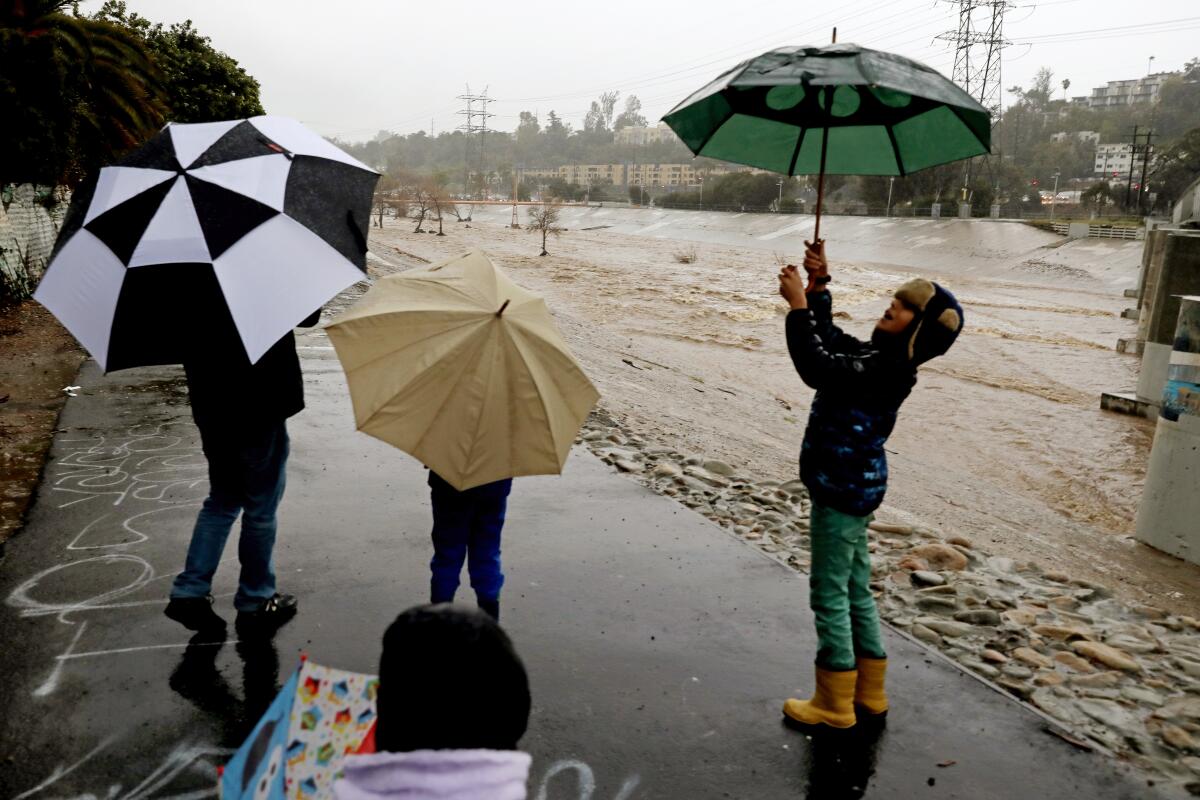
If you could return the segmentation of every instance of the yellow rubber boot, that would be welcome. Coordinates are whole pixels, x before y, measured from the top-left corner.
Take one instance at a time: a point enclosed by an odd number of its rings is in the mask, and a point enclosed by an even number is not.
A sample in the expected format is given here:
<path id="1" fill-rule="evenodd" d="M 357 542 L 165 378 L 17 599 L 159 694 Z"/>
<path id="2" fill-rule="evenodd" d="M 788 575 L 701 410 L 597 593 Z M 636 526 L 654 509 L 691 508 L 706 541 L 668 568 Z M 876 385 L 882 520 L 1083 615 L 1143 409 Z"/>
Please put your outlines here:
<path id="1" fill-rule="evenodd" d="M 874 716 L 886 715 L 889 706 L 885 688 L 885 678 L 887 659 L 858 658 L 857 663 L 857 679 L 854 698 L 854 703 L 857 709 Z"/>
<path id="2" fill-rule="evenodd" d="M 854 697 L 858 670 L 831 671 L 816 667 L 816 687 L 813 697 L 809 700 L 787 699 L 783 709 L 785 716 L 796 722 L 806 725 L 826 725 L 833 728 L 844 729 L 855 725 Z"/>

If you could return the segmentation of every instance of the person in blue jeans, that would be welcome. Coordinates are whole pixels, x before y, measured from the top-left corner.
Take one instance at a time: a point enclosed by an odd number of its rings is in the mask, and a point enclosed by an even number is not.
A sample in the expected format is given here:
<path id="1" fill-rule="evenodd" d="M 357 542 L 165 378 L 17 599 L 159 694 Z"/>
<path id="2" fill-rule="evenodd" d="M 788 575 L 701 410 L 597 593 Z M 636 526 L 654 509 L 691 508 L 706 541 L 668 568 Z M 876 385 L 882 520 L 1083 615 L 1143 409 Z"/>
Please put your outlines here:
<path id="1" fill-rule="evenodd" d="M 428 481 L 431 488 L 434 556 L 431 562 L 431 604 L 452 603 L 460 582 L 460 574 L 465 560 L 479 608 L 494 619 L 499 620 L 499 599 L 504 580 L 501 564 L 501 535 L 513 479 L 505 479 L 462 491 L 457 490 L 431 470 Z"/>
<path id="2" fill-rule="evenodd" d="M 242 515 L 238 552 L 240 567 L 238 588 L 234 598 L 239 633 L 276 628 L 295 615 L 299 603 L 294 595 L 277 593 L 273 554 L 277 527 L 276 514 L 286 486 L 286 463 L 291 449 L 285 421 L 304 408 L 303 381 L 293 333 L 288 332 L 256 362 L 250 363 L 235 329 L 218 325 L 194 345 L 184 362 L 193 416 L 200 433 L 203 451 L 208 463 L 209 493 L 197 517 L 183 570 L 175 577 L 165 615 L 194 631 L 224 629 L 226 621 L 213 610 L 212 583 L 237 516 Z M 319 321 L 319 310 L 300 324 L 308 328 Z"/>

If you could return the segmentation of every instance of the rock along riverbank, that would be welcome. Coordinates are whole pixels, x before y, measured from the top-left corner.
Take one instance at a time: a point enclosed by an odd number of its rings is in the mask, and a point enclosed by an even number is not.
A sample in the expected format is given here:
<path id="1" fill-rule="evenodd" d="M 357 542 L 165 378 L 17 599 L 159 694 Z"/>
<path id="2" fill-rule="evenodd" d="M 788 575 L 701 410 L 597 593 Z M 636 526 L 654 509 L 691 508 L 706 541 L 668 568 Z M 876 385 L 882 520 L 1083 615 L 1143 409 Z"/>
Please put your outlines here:
<path id="1" fill-rule="evenodd" d="M 944 531 L 878 521 L 871 523 L 872 585 L 884 620 L 1061 723 L 1079 737 L 1078 746 L 1106 748 L 1160 780 L 1200 794 L 1200 620 L 1151 607 L 1124 604 L 1103 586 L 1025 562 L 989 555 L 967 538 Z M 579 440 L 608 464 L 662 494 L 673 498 L 797 571 L 807 572 L 810 566 L 809 499 L 800 480 L 764 480 L 748 476 L 724 462 L 658 445 L 625 429 L 617 419 L 601 408 L 591 415 Z"/>

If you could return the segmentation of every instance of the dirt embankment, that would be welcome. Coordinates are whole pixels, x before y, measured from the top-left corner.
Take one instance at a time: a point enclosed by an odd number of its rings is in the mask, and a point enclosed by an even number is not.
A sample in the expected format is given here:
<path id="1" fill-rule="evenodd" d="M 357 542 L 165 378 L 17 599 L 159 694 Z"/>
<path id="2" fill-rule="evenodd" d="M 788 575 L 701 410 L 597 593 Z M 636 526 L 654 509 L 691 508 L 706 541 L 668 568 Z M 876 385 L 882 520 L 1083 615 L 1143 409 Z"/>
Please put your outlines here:
<path id="1" fill-rule="evenodd" d="M 86 354 L 71 336 L 46 309 L 31 299 L 22 303 L 0 309 L 0 545 L 22 525 L 26 510 L 42 471 L 60 411 L 67 397 L 64 388 L 71 385 Z"/>

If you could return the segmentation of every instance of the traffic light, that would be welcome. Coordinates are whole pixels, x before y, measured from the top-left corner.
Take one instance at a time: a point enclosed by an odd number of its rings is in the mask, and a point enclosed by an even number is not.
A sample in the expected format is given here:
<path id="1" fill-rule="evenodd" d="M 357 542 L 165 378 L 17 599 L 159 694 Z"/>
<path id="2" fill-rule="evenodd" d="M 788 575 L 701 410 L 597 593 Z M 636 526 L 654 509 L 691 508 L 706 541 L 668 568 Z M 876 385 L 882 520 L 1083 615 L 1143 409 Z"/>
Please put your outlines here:
<path id="1" fill-rule="evenodd" d="M 1034 186 L 1038 186 L 1040 182 L 1036 178 L 1031 180 L 1031 185 Z"/>

